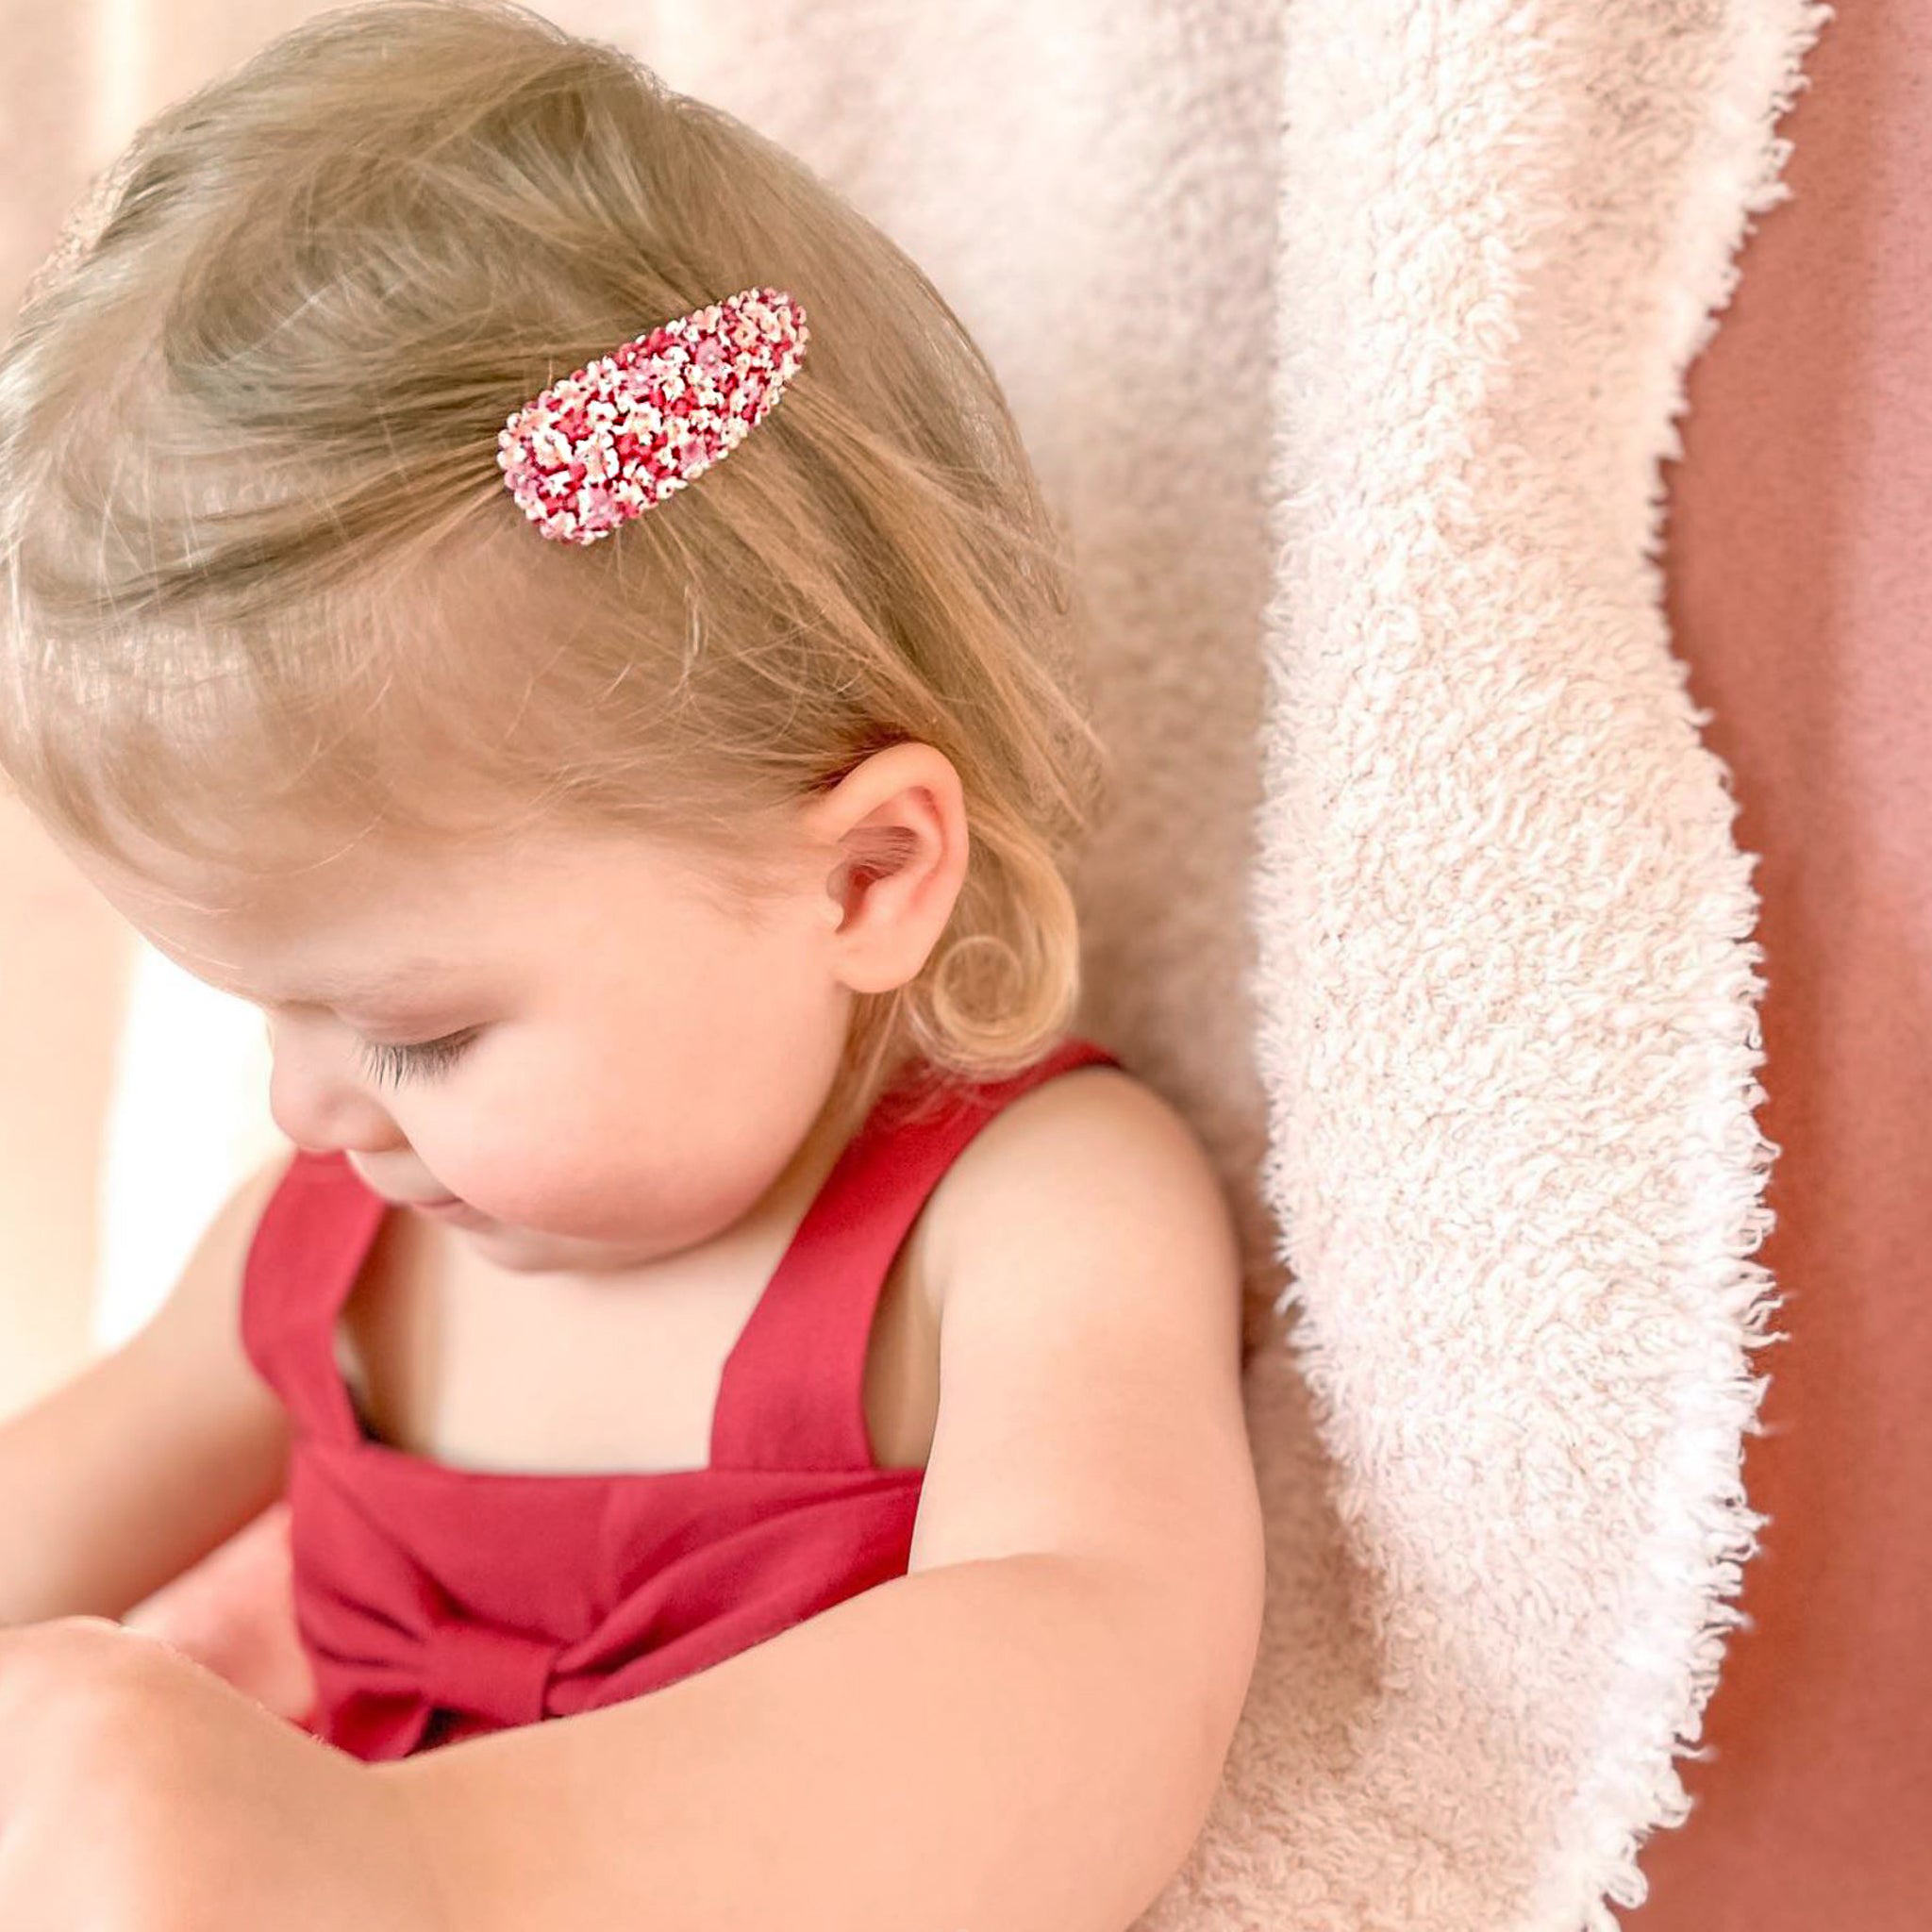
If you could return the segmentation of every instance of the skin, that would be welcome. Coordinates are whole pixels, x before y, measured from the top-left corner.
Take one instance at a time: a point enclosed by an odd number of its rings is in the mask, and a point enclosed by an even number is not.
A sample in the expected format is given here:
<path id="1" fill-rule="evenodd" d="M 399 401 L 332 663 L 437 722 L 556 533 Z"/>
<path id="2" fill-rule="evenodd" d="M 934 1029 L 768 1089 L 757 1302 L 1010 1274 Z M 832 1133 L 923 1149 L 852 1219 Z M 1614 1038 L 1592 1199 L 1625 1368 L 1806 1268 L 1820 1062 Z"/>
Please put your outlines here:
<path id="1" fill-rule="evenodd" d="M 1175 1873 L 1209 1812 L 1257 1651 L 1264 1577 L 1260 1509 L 1239 1389 L 1239 1253 L 1225 1201 L 1204 1152 L 1167 1104 L 1115 1068 L 1089 1068 L 1047 1083 L 988 1124 L 948 1173 L 963 1238 L 943 1246 L 940 1419 L 908 1571 L 652 1694 L 366 1767 L 296 1730 L 165 1644 L 88 1616 L 0 1631 L 0 1921 L 12 1932 L 114 1924 L 137 1932 L 523 1932 L 526 1926 L 648 1924 L 666 1932 L 747 1932 L 753 1927 L 1111 1932 L 1134 1920 Z M 807 808 L 811 860 L 760 934 L 677 892 L 659 855 L 630 845 L 507 850 L 480 868 L 361 849 L 249 900 L 204 871 L 140 879 L 91 872 L 119 908 L 190 970 L 263 1005 L 272 1025 L 275 1117 L 305 1145 L 341 1148 L 380 1189 L 462 1191 L 491 1222 L 468 1235 L 506 1265 L 622 1280 L 759 1210 L 789 1174 L 807 1173 L 849 999 L 905 982 L 931 952 L 956 899 L 968 848 L 956 775 L 929 746 L 885 751 Z M 452 941 L 495 975 L 461 1011 L 392 1027 L 319 998 L 316 977 Z M 481 1041 L 439 1080 L 390 1089 L 358 1063 L 370 1039 L 419 1041 L 477 1025 Z M 883 870 L 866 863 L 873 833 L 891 848 Z"/>
<path id="2" fill-rule="evenodd" d="M 754 922 L 711 900 L 678 855 L 636 832 L 534 831 L 498 847 L 423 852 L 369 840 L 267 882 L 135 844 L 139 874 L 69 844 L 68 855 L 108 903 L 157 948 L 195 977 L 261 1008 L 273 1044 L 270 1110 L 280 1130 L 304 1150 L 342 1153 L 372 1190 L 406 1205 L 455 1194 L 464 1207 L 441 1217 L 497 1269 L 610 1281 L 767 1216 L 783 1216 L 837 1159 L 829 1105 L 854 995 L 892 989 L 914 976 L 945 926 L 964 876 L 969 843 L 959 777 L 942 753 L 917 741 L 882 750 L 796 811 L 796 881 Z M 421 954 L 452 967 L 445 983 L 425 975 L 378 1002 L 323 997 L 328 975 L 394 968 Z M 892 868 L 877 877 L 854 859 L 890 849 Z"/>

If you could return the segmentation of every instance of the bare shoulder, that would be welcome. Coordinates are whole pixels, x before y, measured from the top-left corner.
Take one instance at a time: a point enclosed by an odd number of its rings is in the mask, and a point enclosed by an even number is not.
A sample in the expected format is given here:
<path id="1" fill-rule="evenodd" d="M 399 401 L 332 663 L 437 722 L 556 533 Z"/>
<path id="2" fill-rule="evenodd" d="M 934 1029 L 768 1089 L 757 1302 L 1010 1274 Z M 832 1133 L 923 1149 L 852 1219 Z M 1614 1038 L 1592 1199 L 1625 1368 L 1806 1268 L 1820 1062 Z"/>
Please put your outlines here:
<path id="1" fill-rule="evenodd" d="M 940 1402 L 915 1549 L 915 1566 L 1024 1550 L 1077 1549 L 1145 1574 L 1212 1576 L 1244 1602 L 1257 1575 L 1257 1507 L 1241 1391 L 1241 1256 L 1231 1208 L 1208 1154 L 1185 1118 L 1158 1093 L 1123 1069 L 1096 1066 L 1059 1074 L 1012 1103 L 979 1130 L 955 1162 L 932 1255 L 939 1307 Z"/>
<path id="2" fill-rule="evenodd" d="M 1189 1296 L 1207 1338 L 1220 1337 L 1238 1367 L 1241 1320 L 1239 1241 L 1225 1192 L 1202 1141 L 1185 1116 L 1152 1086 L 1122 1067 L 1099 1064 L 1060 1073 L 1007 1106 L 974 1136 L 948 1171 L 932 1246 L 930 1294 L 942 1324 L 949 1284 L 967 1273 L 984 1274 L 1023 1247 L 1036 1261 L 1152 1242 L 1183 1266 L 1162 1283 L 1173 1293 Z"/>
<path id="3" fill-rule="evenodd" d="M 239 1179 L 208 1221 L 171 1292 L 151 1318 L 147 1329 L 155 1344 L 194 1352 L 204 1368 L 217 1364 L 234 1371 L 242 1387 L 258 1387 L 241 1354 L 239 1311 L 245 1265 L 266 1208 L 294 1165 L 291 1151 L 283 1148 L 266 1157 Z"/>

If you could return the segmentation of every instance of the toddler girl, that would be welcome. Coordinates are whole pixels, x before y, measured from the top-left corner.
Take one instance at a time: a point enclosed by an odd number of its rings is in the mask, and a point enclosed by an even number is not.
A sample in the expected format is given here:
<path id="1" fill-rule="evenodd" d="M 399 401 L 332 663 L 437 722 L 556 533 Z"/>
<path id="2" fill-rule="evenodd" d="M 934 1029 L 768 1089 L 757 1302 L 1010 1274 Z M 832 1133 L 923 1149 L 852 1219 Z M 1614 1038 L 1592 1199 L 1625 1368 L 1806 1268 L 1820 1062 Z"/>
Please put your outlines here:
<path id="1" fill-rule="evenodd" d="M 381 4 L 322 14 L 145 125 L 116 170 L 99 227 L 32 291 L 0 365 L 0 770 L 108 904 L 186 970 L 261 1008 L 274 1048 L 270 1110 L 293 1149 L 238 1188 L 147 1329 L 0 1433 L 0 1491 L 30 1530 L 1 1561 L 0 1923 L 11 1925 L 577 1927 L 1102 1930 L 1127 1925 L 1185 1858 L 1215 1791 L 1258 1642 L 1261 1533 L 1240 1399 L 1240 1271 L 1227 1210 L 1203 1151 L 1172 1108 L 1070 1025 L 1080 977 L 1067 863 L 1103 792 L 1104 759 L 1074 694 L 1071 588 L 1053 528 L 993 375 L 950 309 L 907 257 L 791 157 L 620 55 L 508 5 Z M 286 1492 L 312 1710 L 291 1725 L 176 1650 L 113 1622 Z"/>

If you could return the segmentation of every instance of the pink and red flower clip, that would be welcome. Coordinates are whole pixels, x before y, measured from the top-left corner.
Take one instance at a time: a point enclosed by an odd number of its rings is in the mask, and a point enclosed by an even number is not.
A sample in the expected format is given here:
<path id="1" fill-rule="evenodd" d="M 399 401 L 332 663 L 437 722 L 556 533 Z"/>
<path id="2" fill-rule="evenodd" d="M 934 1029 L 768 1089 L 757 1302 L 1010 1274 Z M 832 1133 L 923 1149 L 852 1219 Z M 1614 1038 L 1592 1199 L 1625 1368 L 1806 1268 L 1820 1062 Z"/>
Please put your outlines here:
<path id="1" fill-rule="evenodd" d="M 498 438 L 498 463 L 518 504 L 545 538 L 587 546 L 665 499 L 731 451 L 774 407 L 802 360 L 808 335 L 803 308 L 783 291 L 756 287 L 666 323 L 553 383 L 508 418 Z"/>

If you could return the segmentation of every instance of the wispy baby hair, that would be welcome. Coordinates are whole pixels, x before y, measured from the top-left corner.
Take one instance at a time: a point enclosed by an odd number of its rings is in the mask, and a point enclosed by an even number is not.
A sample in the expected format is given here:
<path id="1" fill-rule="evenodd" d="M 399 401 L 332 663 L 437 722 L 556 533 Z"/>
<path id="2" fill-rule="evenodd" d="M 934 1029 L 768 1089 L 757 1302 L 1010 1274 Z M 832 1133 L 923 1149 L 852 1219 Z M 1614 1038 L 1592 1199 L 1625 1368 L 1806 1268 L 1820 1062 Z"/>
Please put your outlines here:
<path id="1" fill-rule="evenodd" d="M 1078 695 L 1078 603 L 1066 553 L 991 368 L 949 306 L 904 253 L 794 158 L 724 112 L 670 90 L 631 56 L 497 0 L 384 0 L 320 14 L 144 124 L 32 287 L 0 358 L 0 774 L 48 825 L 125 864 L 117 819 L 169 849 L 252 871 L 380 824 L 391 839 L 502 838 L 514 822 L 636 827 L 664 841 L 746 917 L 794 872 L 759 828 L 890 743 L 924 740 L 958 768 L 970 819 L 970 867 L 950 924 L 915 981 L 858 1002 L 843 1077 L 855 1117 L 909 1054 L 970 1076 L 997 1077 L 1046 1051 L 1074 1020 L 1079 939 L 1065 871 L 1107 793 L 1110 768 Z M 810 316 L 810 353 L 777 408 L 727 460 L 598 543 L 545 543 L 505 487 L 497 442 L 508 416 L 547 384 L 671 318 L 754 287 L 788 291 Z"/>

